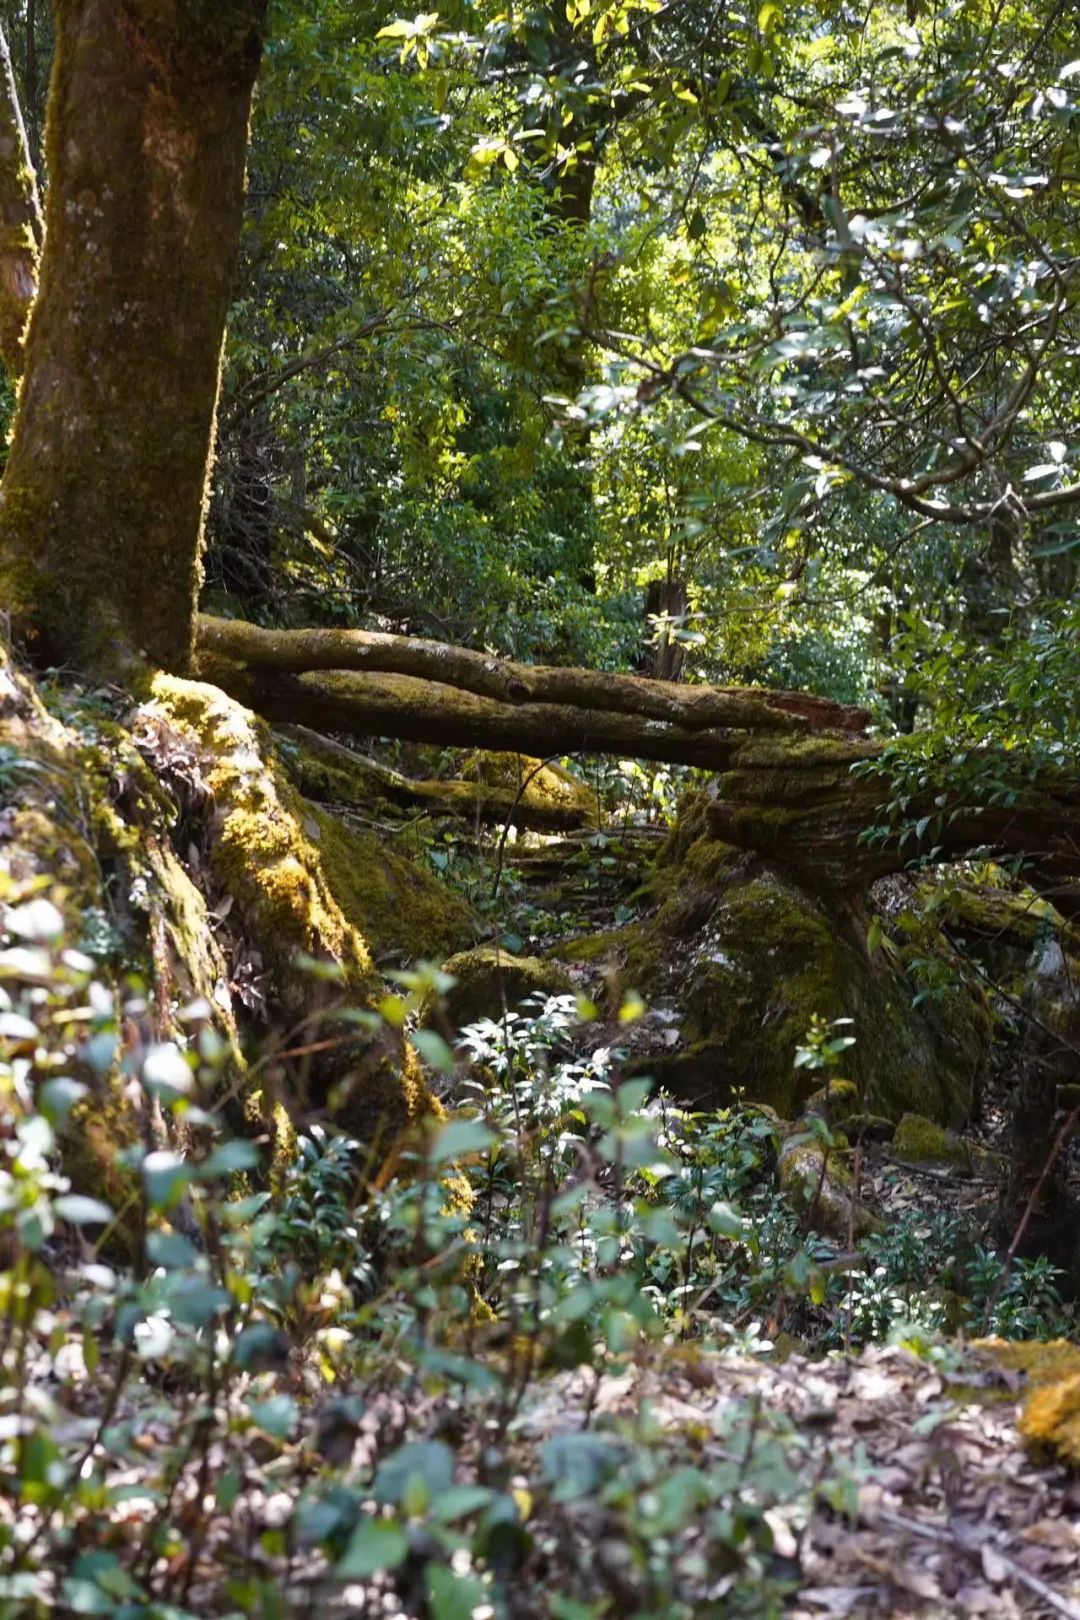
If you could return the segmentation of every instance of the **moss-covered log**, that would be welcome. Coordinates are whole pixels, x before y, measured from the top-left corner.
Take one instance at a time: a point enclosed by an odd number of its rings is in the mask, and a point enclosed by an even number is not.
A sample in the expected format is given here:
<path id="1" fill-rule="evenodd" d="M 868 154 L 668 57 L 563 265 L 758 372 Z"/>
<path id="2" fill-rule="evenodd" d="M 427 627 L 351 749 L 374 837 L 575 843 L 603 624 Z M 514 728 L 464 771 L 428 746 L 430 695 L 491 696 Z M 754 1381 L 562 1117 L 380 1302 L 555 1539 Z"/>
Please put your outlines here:
<path id="1" fill-rule="evenodd" d="M 304 797 L 318 801 L 404 809 L 486 823 L 506 824 L 546 832 L 564 832 L 597 828 L 601 814 L 596 794 L 568 772 L 528 756 L 477 753 L 464 762 L 460 779 L 415 779 L 303 726 L 289 725 L 279 728 L 287 747 L 286 761 Z"/>
<path id="2" fill-rule="evenodd" d="M 43 232 L 40 205 L 25 129 L 18 100 L 7 39 L 0 24 L 0 357 L 11 376 L 19 377 L 23 363 L 23 336 L 29 312 L 37 287 L 37 259 Z"/>
<path id="3" fill-rule="evenodd" d="M 639 735 L 642 720 L 695 733 L 733 727 L 790 732 L 831 729 L 862 735 L 868 719 L 865 711 L 808 694 L 739 687 L 675 686 L 638 677 L 568 667 L 525 665 L 467 649 L 419 638 L 341 629 L 266 630 L 247 623 L 203 615 L 198 622 L 199 657 L 204 670 L 246 672 L 256 686 L 262 677 L 324 673 L 399 676 L 448 687 L 522 711 L 519 722 L 537 736 L 528 711 L 564 708 L 632 719 Z M 379 688 L 338 682 L 339 698 L 377 692 Z"/>
<path id="4" fill-rule="evenodd" d="M 718 777 L 708 822 L 714 838 L 768 856 L 816 892 L 858 896 L 878 877 L 903 869 L 917 852 L 949 861 L 980 848 L 1025 857 L 1030 878 L 1069 916 L 1080 911 L 1080 778 L 1065 771 L 1027 774 L 1027 785 L 1012 799 L 968 807 L 950 788 L 947 764 L 937 776 L 931 763 L 907 807 L 911 826 L 925 822 L 921 847 L 898 838 L 866 839 L 892 789 L 886 771 L 857 771 L 880 757 L 881 745 L 866 737 L 863 711 L 802 694 L 743 688 L 680 688 L 639 678 L 572 669 L 518 665 L 429 641 L 351 631 L 265 631 L 246 624 L 204 618 L 199 620 L 199 671 L 275 722 L 303 722 L 317 729 L 550 756 L 557 753 L 609 753 L 705 768 Z"/>
<path id="5" fill-rule="evenodd" d="M 250 99 L 259 59 L 265 0 L 67 0 L 56 8 L 56 47 L 45 143 L 49 182 L 39 293 L 31 312 L 19 412 L 0 495 L 0 596 L 36 659 L 111 675 L 143 660 L 178 671 L 189 663 L 199 572 L 199 550 L 225 321 L 242 216 Z"/>

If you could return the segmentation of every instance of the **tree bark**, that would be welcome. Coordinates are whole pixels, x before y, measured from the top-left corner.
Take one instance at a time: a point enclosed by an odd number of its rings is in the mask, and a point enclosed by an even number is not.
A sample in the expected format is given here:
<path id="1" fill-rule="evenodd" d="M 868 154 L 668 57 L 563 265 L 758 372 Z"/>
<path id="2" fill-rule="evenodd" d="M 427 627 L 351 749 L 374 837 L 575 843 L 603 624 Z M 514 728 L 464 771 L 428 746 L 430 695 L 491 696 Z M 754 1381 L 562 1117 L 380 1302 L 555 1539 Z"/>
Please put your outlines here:
<path id="1" fill-rule="evenodd" d="M 0 24 L 0 357 L 12 378 L 17 378 L 23 370 L 23 337 L 29 312 L 37 289 L 37 264 L 43 229 L 37 186 L 18 97 L 8 42 Z"/>
<path id="2" fill-rule="evenodd" d="M 742 687 L 681 687 L 630 676 L 569 667 L 520 664 L 469 649 L 420 638 L 341 629 L 265 630 L 245 622 L 201 615 L 198 622 L 199 665 L 208 679 L 211 668 L 234 666 L 236 674 L 299 675 L 322 671 L 407 676 L 452 687 L 524 710 L 533 705 L 563 705 L 641 720 L 664 722 L 692 731 L 723 727 L 802 732 L 831 729 L 862 736 L 869 718 L 866 711 L 807 694 Z M 346 685 L 339 694 L 347 704 L 350 691 L 361 701 L 365 687 Z M 645 741 L 640 726 L 628 735 Z M 668 758 L 662 753 L 640 757 Z M 532 727 L 525 715 L 520 723 Z"/>
<path id="3" fill-rule="evenodd" d="M 123 674 L 146 663 L 178 671 L 188 666 L 192 647 L 207 476 L 211 454 L 222 342 L 242 215 L 250 99 L 259 60 L 265 0 L 62 0 L 56 11 L 57 34 L 46 137 L 49 188 L 41 282 L 27 334 L 25 374 L 12 446 L 0 493 L 0 593 L 12 612 L 13 627 L 38 661 L 68 665 L 95 676 Z"/>
<path id="4" fill-rule="evenodd" d="M 430 641 L 344 630 L 267 631 L 237 621 L 199 619 L 198 672 L 274 722 L 430 743 L 520 751 L 543 757 L 576 752 L 608 753 L 700 767 L 718 775 L 708 825 L 715 838 L 768 856 L 812 890 L 857 899 L 876 878 L 903 870 L 915 856 L 933 848 L 935 860 L 950 861 L 979 848 L 1026 857 L 1028 877 L 1069 916 L 1080 914 L 1080 777 L 1047 771 L 1029 783 L 1011 804 L 965 805 L 941 782 L 930 782 L 911 799 L 905 816 L 912 825 L 926 819 L 922 842 L 866 839 L 891 789 L 883 773 L 853 774 L 853 768 L 874 761 L 882 746 L 866 736 L 864 712 L 805 694 L 746 688 L 687 687 L 578 669 L 520 665 Z"/>

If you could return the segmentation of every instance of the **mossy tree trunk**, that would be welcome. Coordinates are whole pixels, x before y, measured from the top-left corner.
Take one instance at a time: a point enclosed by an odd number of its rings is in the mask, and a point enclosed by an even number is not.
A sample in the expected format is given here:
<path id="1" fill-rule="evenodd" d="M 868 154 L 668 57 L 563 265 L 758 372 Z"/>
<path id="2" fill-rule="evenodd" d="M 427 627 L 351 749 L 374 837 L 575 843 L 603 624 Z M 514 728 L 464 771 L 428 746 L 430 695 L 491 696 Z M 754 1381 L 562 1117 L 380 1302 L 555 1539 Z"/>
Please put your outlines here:
<path id="1" fill-rule="evenodd" d="M 226 315 L 242 216 L 250 102 L 259 59 L 265 0 L 60 0 L 46 139 L 49 186 L 40 282 L 26 341 L 25 373 L 11 451 L 0 492 L 0 593 L 34 658 L 98 675 L 122 674 L 145 663 L 182 671 L 189 661 L 200 572 L 200 546 Z"/>
<path id="2" fill-rule="evenodd" d="M 19 377 L 23 363 L 23 336 L 30 308 L 37 289 L 37 259 L 43 232 L 39 198 L 16 89 L 8 41 L 0 24 L 0 357 L 11 376 Z"/>

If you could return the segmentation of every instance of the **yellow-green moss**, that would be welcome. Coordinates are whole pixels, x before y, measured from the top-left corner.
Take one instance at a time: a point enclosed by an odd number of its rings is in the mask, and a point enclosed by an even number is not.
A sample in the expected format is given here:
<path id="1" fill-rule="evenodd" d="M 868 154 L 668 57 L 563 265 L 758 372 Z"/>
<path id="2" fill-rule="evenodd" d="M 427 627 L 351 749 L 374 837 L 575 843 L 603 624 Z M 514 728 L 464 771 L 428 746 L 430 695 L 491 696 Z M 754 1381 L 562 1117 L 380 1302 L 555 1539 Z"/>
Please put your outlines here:
<path id="1" fill-rule="evenodd" d="M 965 1144 L 940 1125 L 914 1112 L 906 1112 L 899 1121 L 892 1141 L 892 1151 L 896 1157 L 914 1163 L 968 1165 L 968 1156 Z"/>
<path id="2" fill-rule="evenodd" d="M 476 751 L 466 757 L 460 768 L 461 780 L 511 790 L 515 795 L 524 787 L 521 796 L 522 806 L 539 814 L 555 809 L 573 813 L 585 824 L 598 825 L 600 818 L 596 793 L 565 768 L 518 753 Z"/>
<path id="3" fill-rule="evenodd" d="M 295 977 L 296 960 L 302 954 L 329 959 L 337 965 L 345 985 L 360 990 L 372 985 L 372 957 L 362 933 L 345 914 L 329 882 L 319 847 L 320 827 L 314 808 L 306 806 L 275 759 L 266 726 L 217 688 L 159 674 L 153 685 L 153 700 L 201 750 L 213 804 L 210 861 L 221 886 L 234 899 L 275 976 L 278 992 L 286 1004 L 305 1001 L 306 990 Z"/>
<path id="4" fill-rule="evenodd" d="M 469 906 L 445 884 L 390 848 L 372 832 L 355 830 L 324 810 L 312 808 L 318 844 L 331 889 L 348 916 L 360 927 L 373 952 L 381 957 L 392 953 L 403 960 L 439 960 L 466 947 L 476 938 L 477 927 Z"/>
<path id="5" fill-rule="evenodd" d="M 800 887 L 790 874 L 709 835 L 709 798 L 691 793 L 680 806 L 679 821 L 660 854 L 649 889 L 657 909 L 622 935 L 625 972 L 647 1001 L 672 998 L 683 1011 L 679 1046 L 656 1062 L 656 1079 L 700 1100 L 725 1103 L 736 1089 L 792 1118 L 817 1082 L 793 1062 L 814 1017 L 851 1018 L 856 1044 L 844 1055 L 843 1078 L 854 1082 L 872 1113 L 894 1119 L 910 1109 L 958 1126 L 969 1114 L 979 1069 L 989 1045 L 990 1025 L 985 1000 L 962 989 L 948 994 L 942 1004 L 913 1007 L 909 980 L 883 953 L 869 957 L 861 924 L 853 914 L 833 914 L 822 898 Z"/>
<path id="6" fill-rule="evenodd" d="M 1072 1467 L 1080 1467 L 1080 1346 L 1065 1340 L 1038 1342 L 977 1341 L 975 1347 L 989 1353 L 998 1365 L 1011 1372 L 1020 1372 L 1026 1375 L 1029 1386 L 1018 1423 L 1019 1432 L 1038 1453 L 1055 1456 Z"/>
<path id="7" fill-rule="evenodd" d="M 140 1117 L 114 1076 L 101 1079 L 93 1093 L 76 1105 L 60 1132 L 59 1144 L 64 1172 L 77 1192 L 103 1201 L 113 1212 L 116 1221 L 110 1230 L 107 1251 L 128 1262 L 134 1261 L 139 1249 L 142 1193 L 137 1174 L 123 1160 L 124 1150 L 137 1146 L 143 1139 Z"/>
<path id="8" fill-rule="evenodd" d="M 364 928 L 380 914 L 399 934 L 410 925 L 437 950 L 441 938 L 454 937 L 467 918 L 440 889 L 416 879 L 407 905 L 403 897 L 395 917 L 392 881 L 404 886 L 413 879 L 401 864 L 387 863 L 374 841 L 358 838 L 325 812 L 303 801 L 275 757 L 267 727 L 216 687 L 162 675 L 154 679 L 153 706 L 195 744 L 212 801 L 207 813 L 210 864 L 220 886 L 235 902 L 246 939 L 258 950 L 273 980 L 273 1014 L 291 1021 L 310 1012 L 319 986 L 297 966 L 301 955 L 327 960 L 337 968 L 339 986 L 352 1003 L 370 1007 L 382 993 Z M 367 1039 L 338 1046 L 315 1070 L 315 1081 L 334 1119 L 363 1140 L 386 1148 L 422 1116 L 439 1113 L 412 1047 L 373 1056 Z"/>
<path id="9" fill-rule="evenodd" d="M 605 931 L 561 941 L 546 953 L 549 960 L 574 964 L 590 964 L 624 956 L 630 947 L 633 936 L 630 928 Z"/>
<path id="10" fill-rule="evenodd" d="M 499 1019 L 505 1007 L 512 1009 L 534 994 L 551 995 L 572 992 L 573 984 L 565 970 L 557 964 L 535 956 L 520 957 L 488 945 L 448 958 L 444 970 L 457 981 L 445 996 L 446 1015 L 452 1027 L 458 1028 L 484 1017 Z"/>
<path id="11" fill-rule="evenodd" d="M 1003 1156 L 957 1136 L 932 1121 L 909 1111 L 902 1116 L 893 1135 L 891 1151 L 895 1157 L 912 1164 L 953 1165 L 966 1170 L 1003 1179 L 1007 1171 L 1007 1163 Z"/>

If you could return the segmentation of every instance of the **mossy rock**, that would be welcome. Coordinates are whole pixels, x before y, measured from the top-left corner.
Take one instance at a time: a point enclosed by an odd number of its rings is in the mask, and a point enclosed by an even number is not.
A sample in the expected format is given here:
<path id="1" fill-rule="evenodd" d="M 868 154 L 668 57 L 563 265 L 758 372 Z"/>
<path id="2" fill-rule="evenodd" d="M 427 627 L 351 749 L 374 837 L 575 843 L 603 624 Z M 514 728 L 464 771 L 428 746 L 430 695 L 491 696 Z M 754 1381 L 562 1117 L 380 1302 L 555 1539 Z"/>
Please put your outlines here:
<path id="1" fill-rule="evenodd" d="M 859 1238 L 882 1229 L 882 1222 L 856 1198 L 851 1174 L 835 1148 L 826 1149 L 823 1144 L 797 1133 L 782 1144 L 777 1160 L 777 1181 L 780 1189 L 792 1202 L 799 1215 L 805 1218 L 811 1229 L 840 1240 L 846 1240 L 850 1233 Z"/>
<path id="2" fill-rule="evenodd" d="M 834 1123 L 845 1123 L 858 1113 L 861 1107 L 861 1099 L 858 1087 L 850 1080 L 834 1080 L 811 1093 L 804 1106 L 804 1112 L 816 1114 Z"/>
<path id="3" fill-rule="evenodd" d="M 548 960 L 584 966 L 603 963 L 608 960 L 624 961 L 631 947 L 631 941 L 635 936 L 629 927 L 598 932 L 561 941 L 545 953 Z"/>
<path id="4" fill-rule="evenodd" d="M 853 1019 L 854 1046 L 844 1054 L 843 1078 L 854 1083 L 865 1110 L 894 1120 L 910 1109 L 957 1127 L 968 1117 L 990 1042 L 991 1024 L 984 995 L 962 987 L 913 1008 L 910 980 L 883 952 L 868 953 L 864 921 L 851 910 L 801 888 L 789 874 L 708 835 L 708 796 L 694 793 L 683 803 L 677 824 L 660 855 L 650 887 L 656 910 L 623 933 L 626 977 L 648 1001 L 675 1001 L 684 1012 L 679 1047 L 658 1061 L 656 1079 L 703 1105 L 723 1105 L 739 1090 L 750 1100 L 770 1103 L 787 1119 L 797 1116 L 817 1082 L 793 1063 L 814 1016 Z"/>
<path id="5" fill-rule="evenodd" d="M 970 1166 L 966 1144 L 950 1131 L 917 1113 L 907 1111 L 897 1124 L 892 1143 L 892 1156 L 912 1164 Z"/>
<path id="6" fill-rule="evenodd" d="M 883 1116 L 862 1112 L 857 1112 L 848 1116 L 845 1121 L 845 1128 L 849 1138 L 853 1141 L 864 1141 L 888 1143 L 892 1141 L 896 1130 L 896 1122 Z"/>
<path id="7" fill-rule="evenodd" d="M 142 723 L 168 726 L 191 746 L 193 766 L 205 786 L 202 827 L 214 880 L 231 901 L 246 947 L 257 952 L 269 978 L 268 1013 L 281 1026 L 307 1019 L 327 993 L 320 979 L 304 969 L 304 958 L 326 963 L 334 972 L 337 994 L 358 1007 L 373 1007 L 384 993 L 370 938 L 385 929 L 381 943 L 399 953 L 441 955 L 446 945 L 467 937 L 468 910 L 442 887 L 300 796 L 276 756 L 268 728 L 242 705 L 205 683 L 158 675 L 153 682 L 152 701 L 141 710 Z M 307 1096 L 325 1104 L 337 1123 L 363 1139 L 390 1144 L 425 1115 L 442 1113 L 425 1084 L 415 1052 L 404 1042 L 373 1054 L 368 1038 L 358 1033 L 354 1041 L 332 1042 L 304 1079 Z M 246 1104 L 273 1134 L 275 1098 L 247 1095 Z M 329 1016 L 322 1027 L 335 1031 Z"/>
<path id="8" fill-rule="evenodd" d="M 467 756 L 459 769 L 462 781 L 510 791 L 516 796 L 520 791 L 522 808 L 542 819 L 553 811 L 575 823 L 596 828 L 601 820 L 596 793 L 576 776 L 560 766 L 517 753 L 475 751 Z"/>
<path id="9" fill-rule="evenodd" d="M 1080 1467 L 1080 1346 L 1064 1339 L 1046 1342 L 983 1340 L 973 1346 L 989 1354 L 997 1365 L 1012 1373 L 1022 1373 L 1027 1377 L 1028 1389 L 1017 1426 L 1021 1434 L 1038 1455 L 1055 1457 L 1075 1469 Z"/>
<path id="10" fill-rule="evenodd" d="M 908 1112 L 902 1116 L 893 1135 L 891 1148 L 892 1156 L 911 1165 L 952 1166 L 964 1172 L 987 1175 L 1004 1181 L 1008 1168 L 1004 1157 L 956 1135 L 930 1120 L 915 1113 Z"/>
<path id="11" fill-rule="evenodd" d="M 332 890 L 348 916 L 359 927 L 378 961 L 390 957 L 409 962 L 420 960 L 441 961 L 446 955 L 466 949 L 477 937 L 478 927 L 472 910 L 462 898 L 432 874 L 386 845 L 374 832 L 355 829 L 327 811 L 311 805 L 312 834 L 319 847 Z"/>
<path id="12" fill-rule="evenodd" d="M 444 995 L 445 1014 L 451 1026 L 456 1029 L 484 1018 L 499 1019 L 505 1009 L 514 1010 L 530 997 L 573 993 L 573 984 L 565 969 L 553 962 L 534 956 L 516 956 L 488 945 L 449 957 L 443 969 L 457 981 Z"/>

